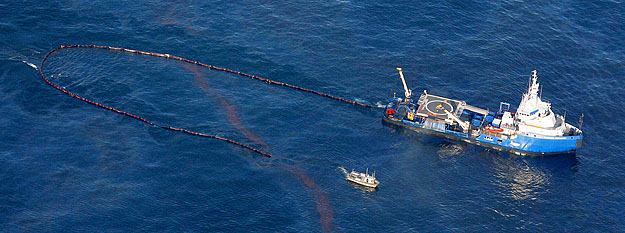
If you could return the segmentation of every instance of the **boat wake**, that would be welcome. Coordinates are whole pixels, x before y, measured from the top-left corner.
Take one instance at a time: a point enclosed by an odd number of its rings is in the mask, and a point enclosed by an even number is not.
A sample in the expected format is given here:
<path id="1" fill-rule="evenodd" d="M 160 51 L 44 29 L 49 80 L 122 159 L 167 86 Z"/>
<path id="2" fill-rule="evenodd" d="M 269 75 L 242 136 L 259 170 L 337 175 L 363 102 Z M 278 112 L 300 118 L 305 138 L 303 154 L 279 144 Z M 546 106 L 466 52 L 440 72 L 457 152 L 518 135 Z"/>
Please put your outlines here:
<path id="1" fill-rule="evenodd" d="M 369 101 L 363 100 L 365 99 L 358 98 L 354 98 L 354 100 L 355 102 L 370 105 L 372 107 L 381 108 L 385 108 L 386 106 L 387 105 L 380 101 L 376 102 L 373 104 Z"/>
<path id="2" fill-rule="evenodd" d="M 340 166 L 336 168 L 338 169 L 337 170 L 342 173 L 346 178 L 348 174 L 348 173 L 346 169 L 344 167 Z"/>
<path id="3" fill-rule="evenodd" d="M 380 101 L 379 101 L 377 102 L 376 102 L 374 106 L 378 108 L 384 108 L 387 106 L 384 104 Z"/>
<path id="4" fill-rule="evenodd" d="M 354 98 L 354 101 L 358 103 L 361 103 L 369 105 L 371 103 L 363 99 L 359 98 Z"/>

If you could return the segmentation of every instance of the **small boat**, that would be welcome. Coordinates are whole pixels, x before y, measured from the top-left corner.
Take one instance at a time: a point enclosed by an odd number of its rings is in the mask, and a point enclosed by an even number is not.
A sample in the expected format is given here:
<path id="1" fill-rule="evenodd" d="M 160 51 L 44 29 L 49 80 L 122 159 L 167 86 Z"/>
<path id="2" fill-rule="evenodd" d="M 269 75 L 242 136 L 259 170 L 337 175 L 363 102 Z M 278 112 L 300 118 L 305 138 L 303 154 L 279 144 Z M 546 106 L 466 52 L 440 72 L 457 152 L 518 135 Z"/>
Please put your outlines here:
<path id="1" fill-rule="evenodd" d="M 360 173 L 353 170 L 348 174 L 347 179 L 349 181 L 365 186 L 373 188 L 376 188 L 380 182 L 375 178 L 375 172 L 371 175 L 368 174 L 368 167 L 365 173 Z"/>

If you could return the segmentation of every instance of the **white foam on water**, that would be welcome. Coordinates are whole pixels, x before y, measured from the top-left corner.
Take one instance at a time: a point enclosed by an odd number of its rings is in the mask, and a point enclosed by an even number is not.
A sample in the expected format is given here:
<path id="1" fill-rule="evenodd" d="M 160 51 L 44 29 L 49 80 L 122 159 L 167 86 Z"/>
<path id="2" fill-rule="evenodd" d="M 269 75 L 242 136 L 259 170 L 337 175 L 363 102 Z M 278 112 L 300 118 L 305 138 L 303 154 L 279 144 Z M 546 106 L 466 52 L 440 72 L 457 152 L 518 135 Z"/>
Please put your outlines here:
<path id="1" fill-rule="evenodd" d="M 363 103 L 366 104 L 374 106 L 372 107 L 381 108 L 385 108 L 386 106 L 386 104 L 385 104 L 380 101 L 379 101 L 374 104 L 370 104 L 370 102 L 360 98 L 355 98 L 354 100 L 359 103 Z"/>
<path id="2" fill-rule="evenodd" d="M 338 171 L 341 172 L 346 178 L 348 174 L 348 173 L 346 169 L 344 167 L 340 166 L 336 168 L 338 169 L 336 170 L 340 170 Z"/>
<path id="3" fill-rule="evenodd" d="M 366 103 L 368 102 L 360 98 L 355 98 L 354 100 L 359 103 Z"/>
<path id="4" fill-rule="evenodd" d="M 384 104 L 380 101 L 379 101 L 375 103 L 375 107 L 380 108 L 384 108 L 387 106 Z"/>
<path id="5" fill-rule="evenodd" d="M 38 69 L 38 67 L 32 63 L 29 62 L 24 60 L 21 62 L 23 62 L 28 65 L 35 69 Z"/>

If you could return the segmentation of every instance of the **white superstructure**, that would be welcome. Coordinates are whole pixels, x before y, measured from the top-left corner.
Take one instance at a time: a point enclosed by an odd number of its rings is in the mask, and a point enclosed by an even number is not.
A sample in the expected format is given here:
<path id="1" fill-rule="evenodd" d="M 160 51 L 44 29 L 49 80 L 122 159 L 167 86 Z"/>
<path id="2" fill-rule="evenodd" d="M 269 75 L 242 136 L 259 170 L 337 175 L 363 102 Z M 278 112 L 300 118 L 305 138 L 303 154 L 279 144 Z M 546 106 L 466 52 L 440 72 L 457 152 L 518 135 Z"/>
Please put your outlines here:
<path id="1" fill-rule="evenodd" d="M 518 124 L 518 133 L 536 134 L 548 136 L 562 136 L 567 129 L 567 125 L 564 120 L 564 117 L 553 113 L 551 109 L 551 103 L 542 101 L 539 92 L 540 85 L 537 80 L 537 71 L 533 69 L 531 80 L 529 84 L 528 90 L 523 96 L 515 115 L 515 122 Z"/>

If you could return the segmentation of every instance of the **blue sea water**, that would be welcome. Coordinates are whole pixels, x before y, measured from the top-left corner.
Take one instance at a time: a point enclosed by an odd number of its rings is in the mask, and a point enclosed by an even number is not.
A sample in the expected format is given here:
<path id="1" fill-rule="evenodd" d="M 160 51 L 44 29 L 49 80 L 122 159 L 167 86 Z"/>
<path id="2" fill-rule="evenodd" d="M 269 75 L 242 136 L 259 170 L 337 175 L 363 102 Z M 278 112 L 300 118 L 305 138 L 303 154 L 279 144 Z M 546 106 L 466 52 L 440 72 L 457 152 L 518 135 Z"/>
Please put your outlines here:
<path id="1" fill-rule="evenodd" d="M 130 232 L 191 231 L 230 232 L 276 231 L 281 232 L 421 232 L 428 231 L 519 232 L 613 232 L 625 229 L 625 139 L 625 110 L 625 3 L 621 1 L 356 1 L 74 1 L 0 1 L 0 207 L 0 232 L 80 231 Z M 268 158 L 225 142 L 159 129 L 72 98 L 47 85 L 27 62 L 39 66 L 46 53 L 62 44 L 98 44 L 170 54 L 375 105 L 384 104 L 394 92 L 403 93 L 395 67 L 403 67 L 409 86 L 417 93 L 426 88 L 429 93 L 466 100 L 469 104 L 496 109 L 502 100 L 517 105 L 532 70 L 537 68 L 544 95 L 558 114 L 566 114 L 568 122 L 577 125 L 578 116 L 583 113 L 584 146 L 574 155 L 535 157 L 519 156 L 429 136 L 415 134 L 381 125 L 381 108 L 368 109 L 230 74 L 197 67 L 173 60 L 105 50 L 83 49 L 62 50 L 50 58 L 44 71 L 52 81 L 75 93 L 157 122 L 234 139 L 274 154 Z M 345 182 L 345 170 L 367 168 L 375 171 L 382 184 L 373 193 Z"/>

